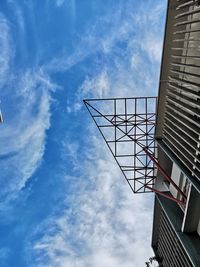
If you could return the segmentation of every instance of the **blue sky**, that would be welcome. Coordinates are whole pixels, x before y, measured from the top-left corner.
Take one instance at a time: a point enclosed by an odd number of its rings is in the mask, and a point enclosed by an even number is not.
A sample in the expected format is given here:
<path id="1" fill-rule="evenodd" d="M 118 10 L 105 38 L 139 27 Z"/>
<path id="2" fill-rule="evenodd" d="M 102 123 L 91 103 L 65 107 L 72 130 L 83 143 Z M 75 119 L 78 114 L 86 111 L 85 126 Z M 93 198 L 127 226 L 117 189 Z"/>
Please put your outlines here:
<path id="1" fill-rule="evenodd" d="M 166 1 L 158 0 L 137 1 L 133 0 L 56 0 L 2 0 L 0 4 L 0 98 L 4 122 L 0 127 L 0 167 L 1 171 L 0 184 L 0 267 L 94 267 L 145 266 L 144 262 L 153 255 L 150 246 L 152 219 L 153 195 L 133 195 L 84 107 L 82 102 L 83 98 L 144 96 L 157 94 L 166 7 Z"/>

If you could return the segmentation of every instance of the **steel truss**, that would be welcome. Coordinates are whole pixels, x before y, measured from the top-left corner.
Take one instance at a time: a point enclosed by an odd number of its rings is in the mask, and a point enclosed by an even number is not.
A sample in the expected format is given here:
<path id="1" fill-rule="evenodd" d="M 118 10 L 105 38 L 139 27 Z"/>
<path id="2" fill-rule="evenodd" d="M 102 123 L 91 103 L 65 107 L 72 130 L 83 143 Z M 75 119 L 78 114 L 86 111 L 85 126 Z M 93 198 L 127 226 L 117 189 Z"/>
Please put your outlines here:
<path id="1" fill-rule="evenodd" d="M 155 155 L 156 149 L 154 136 L 156 116 L 155 112 L 157 103 L 157 97 L 134 97 L 136 98 L 89 99 L 83 100 L 88 110 L 116 161 L 131 189 L 135 193 L 144 193 L 153 191 L 166 197 L 180 204 L 185 203 L 186 196 L 184 194 L 165 172 L 158 162 Z M 183 200 L 177 199 L 165 192 L 161 192 L 154 188 L 157 169 L 161 172 L 165 179 L 171 182 L 171 183 L 181 195 Z"/>

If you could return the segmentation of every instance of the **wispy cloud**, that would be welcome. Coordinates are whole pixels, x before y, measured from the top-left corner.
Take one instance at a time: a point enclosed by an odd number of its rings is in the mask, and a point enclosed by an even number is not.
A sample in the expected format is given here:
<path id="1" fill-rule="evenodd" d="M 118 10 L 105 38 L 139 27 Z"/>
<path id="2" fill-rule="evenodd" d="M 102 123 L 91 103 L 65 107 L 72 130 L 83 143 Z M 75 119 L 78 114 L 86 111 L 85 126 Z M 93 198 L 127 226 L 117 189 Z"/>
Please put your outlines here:
<path id="1" fill-rule="evenodd" d="M 70 207 L 63 210 L 62 215 L 54 217 L 46 222 L 41 228 L 37 230 L 33 239 L 37 236 L 43 236 L 29 245 L 30 245 L 32 255 L 31 260 L 37 259 L 34 266 L 46 266 L 69 267 L 67 266 L 86 267 L 101 266 L 108 267 L 113 266 L 117 267 L 122 265 L 127 266 L 142 266 L 143 262 L 151 255 L 149 236 L 151 229 L 150 221 L 153 214 L 149 208 L 152 202 L 152 198 L 141 196 L 133 196 L 119 171 L 116 167 L 111 157 L 107 152 L 106 148 L 101 146 L 101 142 L 94 137 L 92 142 L 93 148 L 83 166 L 84 174 L 81 180 L 77 177 L 65 177 L 66 182 L 72 180 L 77 181 L 74 190 L 73 196 L 66 198 L 66 206 L 70 203 Z M 143 222 L 146 222 L 145 228 Z"/>
<path id="2" fill-rule="evenodd" d="M 8 93 L 10 93 L 14 88 L 15 90 L 12 94 L 12 98 L 14 102 L 14 106 L 10 110 L 4 111 L 5 115 L 5 121 L 1 130 L 0 137 L 1 151 L 0 156 L 5 158 L 1 163 L 2 174 L 1 177 L 1 197 L 8 196 L 12 198 L 13 194 L 22 189 L 28 180 L 40 164 L 44 152 L 45 146 L 46 131 L 50 125 L 50 110 L 51 96 L 50 98 L 51 90 L 55 90 L 55 85 L 51 83 L 50 79 L 40 70 L 27 70 L 25 73 L 20 75 L 20 78 L 16 78 L 16 82 Z"/>
<path id="3" fill-rule="evenodd" d="M 157 0 L 153 5 L 151 1 L 146 1 L 145 5 L 139 3 L 136 9 L 133 8 L 133 1 L 127 1 L 127 3 L 122 5 L 117 5 L 115 12 L 112 13 L 112 22 L 110 19 L 111 14 L 107 14 L 96 21 L 88 28 L 87 28 L 78 44 L 74 49 L 74 53 L 69 56 L 62 52 L 61 56 L 55 58 L 45 66 L 50 70 L 65 71 L 71 68 L 91 54 L 94 54 L 99 51 L 107 56 L 112 55 L 112 58 L 121 51 L 116 51 L 116 45 L 120 43 L 126 43 L 126 47 L 123 48 L 125 54 L 127 49 L 131 48 L 131 44 L 137 44 L 149 57 L 153 61 L 160 61 L 162 40 L 160 23 L 166 6 L 165 2 L 161 3 Z M 75 6 L 75 3 L 71 6 Z"/>
<path id="4" fill-rule="evenodd" d="M 0 21 L 0 41 L 5 48 L 2 54 L 2 70 L 0 66 L 0 82 L 5 83 L 8 71 L 12 77 L 8 91 L 4 97 L 10 97 L 10 109 L 4 111 L 5 117 L 5 122 L 0 132 L 0 156 L 4 159 L 1 163 L 1 170 L 2 174 L 0 180 L 1 192 L 0 196 L 3 200 L 14 197 L 22 189 L 41 163 L 45 152 L 46 134 L 51 122 L 51 92 L 57 87 L 50 78 L 49 73 L 64 72 L 86 59 L 89 55 L 93 54 L 96 61 L 96 68 L 88 73 L 79 88 L 73 105 L 68 107 L 68 111 L 72 112 L 81 110 L 80 101 L 85 97 L 128 96 L 146 94 L 152 94 L 155 83 L 152 78 L 154 73 L 154 64 L 159 65 L 159 38 L 153 29 L 158 26 L 155 17 L 145 19 L 141 10 L 137 18 L 129 1 L 126 5 L 124 15 L 122 5 L 116 13 L 109 14 L 94 23 L 85 33 L 71 55 L 62 54 L 41 67 L 23 69 L 17 73 L 13 71 L 11 61 L 13 56 L 11 51 L 15 50 L 10 35 L 8 22 L 3 17 Z M 29 242 L 25 250 L 29 266 L 46 267 L 83 267 L 140 266 L 151 254 L 149 235 L 151 228 L 151 212 L 149 208 L 152 204 L 152 198 L 147 196 L 132 196 L 129 188 L 108 152 L 96 136 L 96 132 L 91 131 L 86 133 L 91 136 L 91 146 L 85 148 L 85 160 L 81 166 L 77 155 L 81 144 L 68 140 L 63 142 L 63 159 L 67 154 L 72 160 L 74 169 L 80 167 L 79 176 L 71 176 L 65 175 L 62 190 L 69 193 L 66 198 L 61 210 L 59 205 L 55 215 L 51 216 L 32 233 L 28 235 Z M 157 10 L 157 19 L 160 20 L 160 9 L 155 4 L 152 8 L 147 6 L 145 12 L 153 13 Z M 58 7 L 64 5 L 67 1 L 55 0 Z M 76 10 L 75 1 L 71 1 L 75 15 Z M 102 56 L 102 60 L 98 58 L 99 52 Z M 70 192 L 65 187 L 72 187 Z M 149 69 L 148 59 L 152 65 Z"/>
<path id="5" fill-rule="evenodd" d="M 123 12 L 120 8 L 114 16 L 111 24 L 105 34 L 98 35 L 98 29 L 104 28 L 99 25 L 103 20 L 106 25 L 108 17 L 102 18 L 98 25 L 98 21 L 85 36 L 84 42 L 86 45 L 88 40 L 87 51 L 79 48 L 79 53 L 77 50 L 72 56 L 71 65 L 69 64 L 69 59 L 56 65 L 56 68 L 70 68 L 79 61 L 83 60 L 88 55 L 89 51 L 95 54 L 96 51 L 98 59 L 98 52 L 102 54 L 102 60 L 98 60 L 95 63 L 96 70 L 93 70 L 91 74 L 86 77 L 78 91 L 75 103 L 71 106 L 68 105 L 69 112 L 76 112 L 80 110 L 82 106 L 80 104 L 81 98 L 86 98 L 93 97 L 97 98 L 108 97 L 139 96 L 146 95 L 156 95 L 162 48 L 162 34 L 163 30 L 160 25 L 165 8 L 165 3 L 156 2 L 153 6 L 151 1 L 151 5 L 139 5 L 137 10 L 132 9 L 130 3 L 126 4 Z M 82 55 L 79 57 L 75 60 L 77 55 Z M 122 20 L 122 11 L 124 18 Z M 54 63 L 52 61 L 52 68 Z"/>
<path id="6" fill-rule="evenodd" d="M 1 126 L 0 137 L 0 143 L 1 149 L 0 154 L 1 160 L 0 165 L 2 171 L 0 181 L 1 188 L 0 195 L 0 199 L 5 201 L 13 198 L 25 185 L 28 180 L 33 174 L 40 164 L 45 150 L 46 131 L 50 126 L 50 120 L 51 112 L 50 108 L 51 102 L 51 92 L 58 87 L 51 80 L 48 74 L 39 67 L 26 68 L 15 70 L 14 66 L 16 58 L 15 50 L 17 49 L 13 35 L 13 25 L 0 13 L 0 45 L 1 49 L 0 62 L 0 90 L 3 110 L 4 122 Z M 16 10 L 14 10 L 18 24 L 19 31 L 24 42 L 24 38 L 25 26 L 22 12 L 19 6 L 16 4 Z M 14 3 L 10 2 L 11 8 Z"/>
<path id="7" fill-rule="evenodd" d="M 1 248 L 0 251 L 0 256 L 1 264 L 5 266 L 6 266 L 7 257 L 9 256 L 11 252 L 10 248 L 6 247 L 5 248 Z"/>
<path id="8" fill-rule="evenodd" d="M 63 140 L 62 141 L 61 157 L 64 161 L 68 161 L 68 163 L 74 171 L 78 169 L 79 163 L 78 155 L 80 150 L 80 145 L 79 143 L 75 141 L 70 141 L 69 143 L 69 136 L 65 136 L 67 137 Z"/>
<path id="9" fill-rule="evenodd" d="M 66 0 L 57 0 L 56 3 L 57 6 L 59 7 L 63 5 L 65 1 Z"/>
<path id="10" fill-rule="evenodd" d="M 61 10 L 66 12 L 66 15 L 70 21 L 72 28 L 74 28 L 76 23 L 76 18 L 77 14 L 76 13 L 76 0 L 56 0 L 55 3 L 57 8 L 63 9 Z"/>
<path id="11" fill-rule="evenodd" d="M 93 136 L 91 142 L 91 146 L 85 150 L 86 160 L 82 164 L 82 170 L 80 170 L 80 177 L 65 177 L 66 183 L 74 185 L 72 195 L 68 195 L 66 199 L 66 207 L 59 214 L 48 219 L 31 237 L 27 253 L 32 255 L 30 262 L 36 259 L 32 265 L 44 267 L 50 266 L 67 267 L 79 267 L 142 266 L 152 253 L 150 247 L 150 238 L 152 214 L 152 196 L 136 195 L 132 196 L 130 189 L 126 183 L 108 152 L 103 146 L 92 129 L 89 136 Z M 78 90 L 74 105 L 68 107 L 68 112 L 76 112 L 81 110 L 80 100 L 85 97 L 97 97 L 118 96 L 151 95 L 156 93 L 158 74 L 155 70 L 159 71 L 159 66 L 161 51 L 162 35 L 160 29 L 161 14 L 163 14 L 165 5 L 156 4 L 152 6 L 146 5 L 145 10 L 141 8 L 135 12 L 131 10 L 130 2 L 126 5 L 125 20 L 121 19 L 123 10 L 119 10 L 111 26 L 104 35 L 98 35 L 98 23 L 110 21 L 110 14 L 91 27 L 72 56 L 54 59 L 46 68 L 51 71 L 66 71 L 83 60 L 91 53 L 96 53 L 100 52 L 103 58 L 101 62 L 97 61 L 97 68 L 87 76 Z M 73 144 L 66 148 L 77 163 L 78 144 Z"/>
<path id="12" fill-rule="evenodd" d="M 7 79 L 9 71 L 9 65 L 12 57 L 14 53 L 13 48 L 11 46 L 10 29 L 9 24 L 5 17 L 0 12 L 0 45 L 1 49 L 0 60 L 0 86 L 3 86 Z"/>

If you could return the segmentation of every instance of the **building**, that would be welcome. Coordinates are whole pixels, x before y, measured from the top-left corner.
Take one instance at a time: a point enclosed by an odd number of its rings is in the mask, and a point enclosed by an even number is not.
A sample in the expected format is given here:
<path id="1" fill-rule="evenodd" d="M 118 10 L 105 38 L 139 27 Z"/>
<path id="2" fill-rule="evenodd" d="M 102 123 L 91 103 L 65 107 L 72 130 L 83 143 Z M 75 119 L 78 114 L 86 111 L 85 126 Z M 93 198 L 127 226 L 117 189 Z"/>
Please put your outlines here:
<path id="1" fill-rule="evenodd" d="M 163 192 L 167 192 L 172 196 L 178 200 L 184 201 L 181 203 L 167 199 L 160 195 L 156 194 L 155 199 L 154 215 L 152 239 L 152 246 L 156 256 L 159 260 L 160 266 L 167 267 L 200 266 L 200 10 L 199 1 L 177 0 L 168 0 L 166 26 L 161 68 L 157 114 L 155 132 L 155 138 L 157 146 L 157 158 L 159 163 L 167 174 L 178 187 L 178 191 L 170 181 L 165 179 L 158 168 L 154 187 Z"/>

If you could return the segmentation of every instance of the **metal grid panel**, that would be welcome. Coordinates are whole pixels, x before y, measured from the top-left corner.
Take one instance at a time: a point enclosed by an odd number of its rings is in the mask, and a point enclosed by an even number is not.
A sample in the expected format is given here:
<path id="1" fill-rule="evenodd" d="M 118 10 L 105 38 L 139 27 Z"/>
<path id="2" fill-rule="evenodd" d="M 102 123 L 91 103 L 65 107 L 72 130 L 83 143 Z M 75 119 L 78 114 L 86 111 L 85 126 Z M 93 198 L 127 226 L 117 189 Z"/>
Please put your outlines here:
<path id="1" fill-rule="evenodd" d="M 97 126 L 105 141 L 113 155 L 124 176 L 134 193 L 139 193 L 150 192 L 154 184 L 155 174 L 155 167 L 151 159 L 145 151 L 147 148 L 149 154 L 154 157 L 155 153 L 154 131 L 155 129 L 155 113 L 157 98 L 155 97 L 139 97 L 137 98 L 126 98 L 104 99 L 96 99 L 84 100 L 85 104 Z"/>

